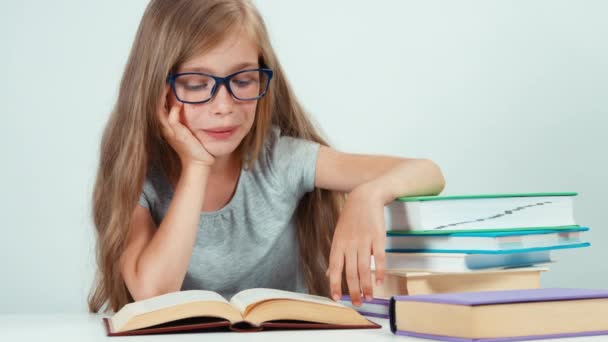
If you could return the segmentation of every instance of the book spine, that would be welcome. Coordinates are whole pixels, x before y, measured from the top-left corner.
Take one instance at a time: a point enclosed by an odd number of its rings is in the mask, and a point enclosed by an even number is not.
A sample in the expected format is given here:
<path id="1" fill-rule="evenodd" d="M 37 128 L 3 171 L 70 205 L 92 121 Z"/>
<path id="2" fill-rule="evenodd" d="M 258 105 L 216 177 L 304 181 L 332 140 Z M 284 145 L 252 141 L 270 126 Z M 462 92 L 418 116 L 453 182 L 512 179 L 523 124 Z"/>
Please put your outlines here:
<path id="1" fill-rule="evenodd" d="M 394 296 L 390 298 L 389 305 L 389 325 L 390 329 L 393 334 L 396 334 L 397 331 L 396 326 L 395 307 L 396 301 L 394 297 Z"/>

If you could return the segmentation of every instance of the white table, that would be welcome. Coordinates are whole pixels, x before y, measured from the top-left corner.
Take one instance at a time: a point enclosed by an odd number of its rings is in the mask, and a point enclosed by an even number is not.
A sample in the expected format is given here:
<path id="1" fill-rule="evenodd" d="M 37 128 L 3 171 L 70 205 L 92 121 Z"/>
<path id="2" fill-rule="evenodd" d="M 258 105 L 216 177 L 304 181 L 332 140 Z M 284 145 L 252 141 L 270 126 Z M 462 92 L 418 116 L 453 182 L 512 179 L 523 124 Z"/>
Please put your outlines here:
<path id="1" fill-rule="evenodd" d="M 370 319 L 382 325 L 383 329 L 359 330 L 326 330 L 270 331 L 250 333 L 223 332 L 158 335 L 115 337 L 107 337 L 101 321 L 102 315 L 77 314 L 71 315 L 18 315 L 2 314 L 0 318 L 0 341 L 4 342 L 23 341 L 42 341 L 46 342 L 63 341 L 107 341 L 111 342 L 126 341 L 130 342 L 151 341 L 247 341 L 283 342 L 310 341 L 354 341 L 368 342 L 385 341 L 424 341 L 429 342 L 430 340 L 393 335 L 388 328 L 388 320 L 375 318 Z M 551 341 L 592 342 L 608 341 L 608 335 L 602 336 L 544 340 L 539 341 Z"/>

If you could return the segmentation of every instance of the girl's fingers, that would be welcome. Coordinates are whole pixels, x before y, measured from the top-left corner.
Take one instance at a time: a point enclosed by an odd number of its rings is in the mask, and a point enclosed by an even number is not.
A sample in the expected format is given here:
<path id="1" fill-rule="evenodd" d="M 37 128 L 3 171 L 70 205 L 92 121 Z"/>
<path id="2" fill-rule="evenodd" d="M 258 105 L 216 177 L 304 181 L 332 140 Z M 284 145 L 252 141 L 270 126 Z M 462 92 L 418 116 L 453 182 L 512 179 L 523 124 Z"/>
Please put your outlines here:
<path id="1" fill-rule="evenodd" d="M 181 123 L 180 119 L 180 115 L 183 105 L 179 105 L 175 106 L 171 109 L 169 116 L 169 123 L 178 140 L 182 141 L 182 142 L 186 143 L 190 141 L 191 137 L 194 138 L 191 131 L 187 127 Z"/>
<path id="2" fill-rule="evenodd" d="M 359 283 L 359 277 L 357 267 L 358 266 L 357 251 L 354 247 L 352 249 L 346 252 L 345 264 L 346 276 L 347 283 L 352 303 L 357 306 L 361 305 L 361 291 Z"/>
<path id="3" fill-rule="evenodd" d="M 180 102 L 171 108 L 171 111 L 167 114 L 164 109 L 159 111 L 159 115 L 161 124 L 161 128 L 163 131 L 166 137 L 170 139 L 174 138 L 177 134 L 177 128 L 174 123 L 175 119 L 174 118 L 179 112 L 181 108 Z"/>
<path id="4" fill-rule="evenodd" d="M 169 139 L 173 138 L 175 136 L 175 132 L 169 122 L 169 115 L 163 106 L 158 109 L 157 113 L 159 118 L 161 131 L 164 136 Z"/>
<path id="5" fill-rule="evenodd" d="M 160 127 L 162 135 L 166 138 L 171 138 L 173 135 L 173 131 L 168 123 L 167 118 L 165 113 L 160 113 L 159 111 L 159 115 Z"/>
<path id="6" fill-rule="evenodd" d="M 335 301 L 339 300 L 341 296 L 341 282 L 342 272 L 344 264 L 344 255 L 342 249 L 334 248 L 333 245 L 330 252 L 328 273 L 330 280 L 330 293 L 332 297 Z"/>
<path id="7" fill-rule="evenodd" d="M 376 281 L 376 285 L 381 286 L 384 280 L 385 268 L 385 244 L 386 236 L 383 235 L 379 238 L 375 239 L 372 244 L 372 252 L 374 257 L 374 261 L 375 269 L 374 273 Z"/>
<path id="8" fill-rule="evenodd" d="M 358 262 L 358 270 L 360 286 L 361 290 L 363 294 L 366 299 L 371 300 L 373 295 L 372 285 L 371 281 L 370 262 L 370 257 L 371 248 L 370 244 L 365 247 L 360 248 L 357 254 Z"/>
<path id="9" fill-rule="evenodd" d="M 168 115 L 168 123 L 171 128 L 175 129 L 177 125 L 179 122 L 179 113 L 181 109 L 181 103 L 178 102 L 177 104 L 172 107 Z"/>

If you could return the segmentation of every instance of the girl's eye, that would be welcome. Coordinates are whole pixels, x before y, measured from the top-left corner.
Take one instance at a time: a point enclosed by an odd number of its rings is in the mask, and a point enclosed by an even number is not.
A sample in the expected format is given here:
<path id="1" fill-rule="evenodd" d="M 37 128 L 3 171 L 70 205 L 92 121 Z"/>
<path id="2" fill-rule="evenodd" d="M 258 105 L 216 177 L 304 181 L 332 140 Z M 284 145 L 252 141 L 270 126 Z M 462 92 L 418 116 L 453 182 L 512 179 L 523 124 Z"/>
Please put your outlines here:
<path id="1" fill-rule="evenodd" d="M 254 83 L 256 81 L 251 78 L 241 78 L 239 79 L 235 79 L 232 81 L 234 85 L 238 86 L 239 87 L 245 87 L 250 85 Z"/>
<path id="2" fill-rule="evenodd" d="M 213 86 L 213 79 L 209 77 L 204 76 L 195 74 L 195 75 L 186 74 L 184 75 L 180 75 L 177 79 L 176 77 L 175 83 L 176 87 L 185 91 L 205 91 Z"/>
<path id="3" fill-rule="evenodd" d="M 207 89 L 208 85 L 207 83 L 201 83 L 199 84 L 185 84 L 184 86 L 187 90 L 194 91 L 203 90 Z"/>

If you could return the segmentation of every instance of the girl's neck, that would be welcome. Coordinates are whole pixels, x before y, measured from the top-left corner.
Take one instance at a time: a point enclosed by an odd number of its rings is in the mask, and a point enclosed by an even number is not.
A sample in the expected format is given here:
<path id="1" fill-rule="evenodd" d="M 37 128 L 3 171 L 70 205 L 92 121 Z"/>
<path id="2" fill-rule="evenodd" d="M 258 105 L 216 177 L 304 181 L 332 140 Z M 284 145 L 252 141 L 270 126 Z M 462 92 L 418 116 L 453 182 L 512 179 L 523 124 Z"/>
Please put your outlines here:
<path id="1" fill-rule="evenodd" d="M 209 175 L 209 179 L 222 179 L 238 177 L 240 174 L 241 162 L 234 152 L 231 155 L 218 158 L 215 159 L 214 163 L 211 167 Z M 179 172 L 168 177 L 169 181 L 174 189 L 175 189 L 180 176 Z"/>
<path id="2" fill-rule="evenodd" d="M 239 159 L 236 155 L 236 153 L 232 153 L 228 156 L 216 157 L 213 165 L 211 166 L 210 177 L 216 177 L 222 175 L 230 175 L 241 169 L 241 163 Z"/>

